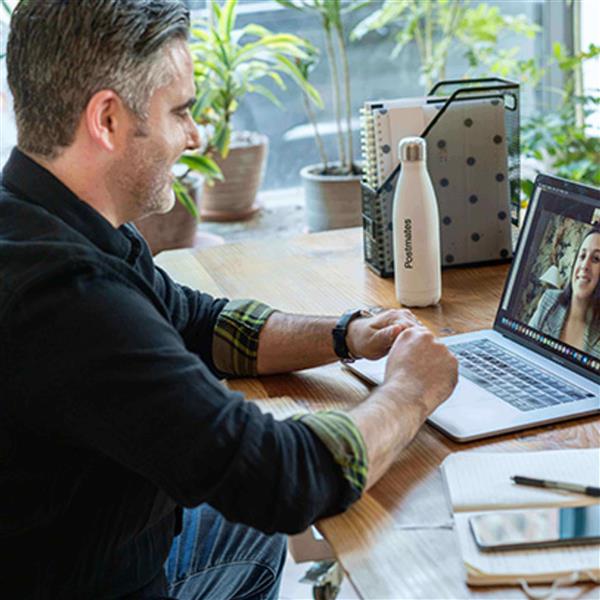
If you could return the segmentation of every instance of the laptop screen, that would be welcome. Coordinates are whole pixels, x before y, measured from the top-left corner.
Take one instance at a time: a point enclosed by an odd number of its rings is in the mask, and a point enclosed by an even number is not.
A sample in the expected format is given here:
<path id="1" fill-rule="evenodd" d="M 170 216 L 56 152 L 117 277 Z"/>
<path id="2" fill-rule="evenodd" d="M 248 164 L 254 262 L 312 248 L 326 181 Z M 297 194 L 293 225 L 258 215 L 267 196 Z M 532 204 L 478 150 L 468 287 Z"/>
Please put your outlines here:
<path id="1" fill-rule="evenodd" d="M 497 330 L 574 370 L 595 375 L 600 375 L 600 190 L 544 175 L 537 178 L 511 270 L 508 277 L 494 327 Z"/>

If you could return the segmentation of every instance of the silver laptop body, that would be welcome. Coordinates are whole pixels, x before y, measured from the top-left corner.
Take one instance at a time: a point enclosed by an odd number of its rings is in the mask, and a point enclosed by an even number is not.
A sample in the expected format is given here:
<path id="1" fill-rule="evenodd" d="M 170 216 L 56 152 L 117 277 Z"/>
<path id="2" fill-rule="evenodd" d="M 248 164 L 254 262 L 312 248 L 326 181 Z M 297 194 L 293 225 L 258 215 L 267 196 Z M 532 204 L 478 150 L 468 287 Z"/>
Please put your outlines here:
<path id="1" fill-rule="evenodd" d="M 539 425 L 600 412 L 600 329 L 587 332 L 586 348 L 573 347 L 560 340 L 556 327 L 552 330 L 552 319 L 539 320 L 542 307 L 549 303 L 555 321 L 559 307 L 546 300 L 558 298 L 571 279 L 571 264 L 575 261 L 580 242 L 595 222 L 600 222 L 600 190 L 542 174 L 536 181 L 526 219 L 492 330 L 485 330 L 448 337 L 441 339 L 459 358 L 459 381 L 451 396 L 429 417 L 429 422 L 453 439 L 464 442 Z M 356 374 L 374 384 L 382 383 L 385 363 L 383 359 L 378 361 L 360 360 L 347 366 Z M 559 280 L 552 278 L 548 274 L 552 265 L 557 266 Z M 549 240 L 562 252 L 547 252 Z"/>

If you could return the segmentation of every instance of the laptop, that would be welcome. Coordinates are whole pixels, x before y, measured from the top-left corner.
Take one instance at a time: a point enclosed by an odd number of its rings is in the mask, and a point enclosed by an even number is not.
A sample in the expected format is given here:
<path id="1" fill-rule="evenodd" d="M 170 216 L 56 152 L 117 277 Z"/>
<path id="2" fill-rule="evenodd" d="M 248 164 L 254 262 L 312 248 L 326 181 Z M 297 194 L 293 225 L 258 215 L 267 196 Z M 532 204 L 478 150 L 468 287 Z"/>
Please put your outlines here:
<path id="1" fill-rule="evenodd" d="M 582 242 L 594 223 L 600 224 L 600 190 L 547 175 L 539 175 L 536 180 L 526 218 L 492 329 L 451 336 L 441 339 L 459 359 L 459 381 L 451 396 L 433 412 L 428 421 L 454 440 L 463 442 L 600 412 L 600 281 L 596 286 L 596 314 L 588 307 L 588 325 L 582 335 L 565 335 L 568 307 L 567 296 L 576 264 Z M 385 358 L 377 361 L 360 360 L 346 366 L 354 373 L 374 384 L 383 383 Z M 580 298 L 590 293 L 589 287 L 595 276 L 580 268 L 575 282 Z M 597 239 L 595 233 L 587 246 L 593 247 Z"/>

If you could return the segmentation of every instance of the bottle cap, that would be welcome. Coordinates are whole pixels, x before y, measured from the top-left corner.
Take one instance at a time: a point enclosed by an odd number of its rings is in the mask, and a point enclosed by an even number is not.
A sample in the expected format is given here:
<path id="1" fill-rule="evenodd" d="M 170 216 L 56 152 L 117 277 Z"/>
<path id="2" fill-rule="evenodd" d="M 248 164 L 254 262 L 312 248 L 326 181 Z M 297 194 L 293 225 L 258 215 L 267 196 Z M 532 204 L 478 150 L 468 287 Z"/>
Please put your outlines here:
<path id="1" fill-rule="evenodd" d="M 398 155 L 401 161 L 406 161 L 410 162 L 417 161 L 421 161 L 425 160 L 426 154 L 426 140 L 420 137 L 406 137 L 399 142 L 398 151 Z"/>

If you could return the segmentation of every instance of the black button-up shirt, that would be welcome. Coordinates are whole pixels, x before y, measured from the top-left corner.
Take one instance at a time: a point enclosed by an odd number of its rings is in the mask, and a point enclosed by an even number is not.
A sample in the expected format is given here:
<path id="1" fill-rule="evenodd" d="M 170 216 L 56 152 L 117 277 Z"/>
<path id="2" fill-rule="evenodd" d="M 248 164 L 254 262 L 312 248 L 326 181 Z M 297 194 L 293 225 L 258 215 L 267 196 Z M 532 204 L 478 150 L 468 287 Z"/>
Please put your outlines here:
<path id="1" fill-rule="evenodd" d="M 34 161 L 15 149 L 4 169 L 0 190 L 0 552 L 0 595 L 23 598 L 116 597 L 143 587 L 160 572 L 175 533 L 177 507 L 210 503 L 227 518 L 267 531 L 298 532 L 316 519 L 342 510 L 358 497 L 321 441 L 304 423 L 290 420 L 278 423 L 220 384 L 211 349 L 214 326 L 227 303 L 176 284 L 154 265 L 146 244 L 132 225 L 117 229 Z"/>

